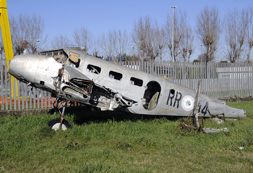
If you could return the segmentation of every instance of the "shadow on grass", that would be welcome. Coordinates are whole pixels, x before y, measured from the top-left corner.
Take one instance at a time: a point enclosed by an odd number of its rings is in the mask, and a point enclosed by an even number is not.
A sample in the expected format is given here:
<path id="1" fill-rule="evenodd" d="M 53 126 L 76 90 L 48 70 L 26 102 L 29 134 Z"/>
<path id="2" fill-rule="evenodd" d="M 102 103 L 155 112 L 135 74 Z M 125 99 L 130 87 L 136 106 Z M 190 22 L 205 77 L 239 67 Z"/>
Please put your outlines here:
<path id="1" fill-rule="evenodd" d="M 98 123 L 110 121 L 118 121 L 116 122 L 123 121 L 136 121 L 140 120 L 143 121 L 147 121 L 157 119 L 165 118 L 169 120 L 173 121 L 177 120 L 182 117 L 163 116 L 159 115 L 147 115 L 133 114 L 131 113 L 118 110 L 116 111 L 101 111 L 100 109 L 88 106 L 74 106 L 72 107 L 67 107 L 65 111 L 65 115 L 69 115 L 74 116 L 74 123 L 78 125 L 80 125 L 86 123 Z M 54 108 L 48 112 L 52 114 L 54 112 Z"/>

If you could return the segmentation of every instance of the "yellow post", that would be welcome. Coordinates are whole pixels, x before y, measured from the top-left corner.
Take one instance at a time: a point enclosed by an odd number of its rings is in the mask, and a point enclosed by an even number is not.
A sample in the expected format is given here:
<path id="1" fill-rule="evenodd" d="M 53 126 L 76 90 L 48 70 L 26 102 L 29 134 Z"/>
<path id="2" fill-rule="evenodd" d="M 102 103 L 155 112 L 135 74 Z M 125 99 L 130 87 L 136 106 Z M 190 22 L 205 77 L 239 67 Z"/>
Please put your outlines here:
<path id="1" fill-rule="evenodd" d="M 4 46 L 5 55 L 7 68 L 9 71 L 9 62 L 13 57 L 13 51 L 11 37 L 9 22 L 7 10 L 7 4 L 6 0 L 0 0 L 0 25 L 2 34 L 2 38 Z M 11 86 L 12 98 L 14 95 L 14 89 L 13 85 L 14 81 L 14 79 L 11 75 Z M 18 93 L 18 89 L 16 84 L 16 97 Z M 15 82 L 17 83 L 16 79 Z"/>

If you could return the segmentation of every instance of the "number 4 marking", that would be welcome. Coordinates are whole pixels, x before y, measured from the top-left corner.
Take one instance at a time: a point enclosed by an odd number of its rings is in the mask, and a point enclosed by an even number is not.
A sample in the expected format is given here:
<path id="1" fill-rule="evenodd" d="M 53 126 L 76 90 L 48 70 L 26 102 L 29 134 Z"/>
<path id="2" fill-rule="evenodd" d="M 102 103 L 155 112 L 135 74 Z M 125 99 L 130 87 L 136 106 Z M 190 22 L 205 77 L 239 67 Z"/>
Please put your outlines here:
<path id="1" fill-rule="evenodd" d="M 201 109 L 201 113 L 205 114 L 203 115 L 205 116 L 208 110 L 208 102 L 206 102 L 206 103 L 202 110 Z"/>

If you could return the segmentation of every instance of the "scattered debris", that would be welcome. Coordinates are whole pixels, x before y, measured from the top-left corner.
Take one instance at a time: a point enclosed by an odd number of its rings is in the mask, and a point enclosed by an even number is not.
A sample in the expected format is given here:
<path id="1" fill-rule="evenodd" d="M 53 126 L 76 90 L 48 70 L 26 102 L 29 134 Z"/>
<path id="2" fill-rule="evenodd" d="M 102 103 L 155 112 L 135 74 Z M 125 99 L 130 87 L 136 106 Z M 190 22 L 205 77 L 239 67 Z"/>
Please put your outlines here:
<path id="1" fill-rule="evenodd" d="M 218 129 L 207 128 L 203 128 L 204 126 L 203 116 L 202 118 L 201 116 L 201 120 L 199 123 L 198 101 L 201 84 L 201 80 L 199 80 L 198 85 L 197 93 L 195 97 L 195 101 L 193 110 L 185 120 L 181 121 L 181 122 L 177 127 L 175 130 L 176 133 L 183 135 L 187 135 L 198 132 L 211 133 L 222 132 L 220 131 L 228 132 L 229 130 L 228 128 Z M 225 115 L 224 113 L 220 114 L 211 114 L 209 109 L 208 108 L 208 112 L 212 117 L 216 117 L 213 120 L 217 122 L 218 124 L 222 124 L 225 120 Z M 218 118 L 223 118 L 223 120 L 221 119 Z M 221 115 L 223 116 L 220 116 Z"/>
<path id="2" fill-rule="evenodd" d="M 222 131 L 227 132 L 229 132 L 229 129 L 227 128 L 219 129 L 207 128 L 203 128 L 203 131 L 206 133 L 214 133 Z"/>
<path id="3" fill-rule="evenodd" d="M 216 124 L 223 124 L 224 122 L 224 120 L 220 119 L 216 117 L 216 118 L 211 119 L 216 122 L 218 123 Z"/>
<path id="4" fill-rule="evenodd" d="M 242 150 L 246 148 L 244 147 L 240 146 L 242 147 L 238 147 L 238 149 Z"/>

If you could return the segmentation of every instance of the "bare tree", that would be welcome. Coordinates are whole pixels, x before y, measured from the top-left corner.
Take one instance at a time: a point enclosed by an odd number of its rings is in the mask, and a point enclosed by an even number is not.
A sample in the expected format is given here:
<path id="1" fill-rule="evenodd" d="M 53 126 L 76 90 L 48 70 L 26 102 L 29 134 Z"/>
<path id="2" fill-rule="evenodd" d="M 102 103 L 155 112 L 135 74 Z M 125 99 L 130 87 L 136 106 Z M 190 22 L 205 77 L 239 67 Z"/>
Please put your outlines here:
<path id="1" fill-rule="evenodd" d="M 61 36 L 56 36 L 52 41 L 51 43 L 54 50 L 55 49 L 67 47 L 73 46 L 72 45 L 70 41 L 69 41 L 68 37 L 67 37 L 63 35 L 59 35 Z"/>
<path id="2" fill-rule="evenodd" d="M 207 53 L 203 53 L 199 54 L 197 59 L 195 60 L 198 60 L 200 62 L 206 62 L 207 55 L 205 54 Z"/>
<path id="3" fill-rule="evenodd" d="M 135 23 L 134 24 L 134 29 L 132 35 L 132 39 L 138 50 L 139 52 L 140 50 L 140 55 L 143 61 L 144 57 L 144 55 L 146 51 L 147 43 L 146 44 L 146 39 L 145 24 L 142 17 L 137 21 L 139 22 Z"/>
<path id="4" fill-rule="evenodd" d="M 83 28 L 80 28 L 82 29 L 76 29 L 74 32 L 73 36 L 75 43 L 76 46 L 79 47 L 80 47 L 80 49 L 85 51 L 87 55 L 88 50 L 92 47 L 92 36 L 91 31 L 90 33 L 87 29 Z"/>
<path id="5" fill-rule="evenodd" d="M 179 58 L 182 58 L 184 62 L 190 61 L 190 57 L 193 51 L 193 48 L 194 34 L 191 27 L 188 25 L 187 20 L 187 15 L 184 11 L 184 13 L 180 12 L 181 13 L 175 13 L 174 18 L 174 20 L 169 14 L 167 17 L 166 25 L 165 25 L 167 40 L 168 46 L 170 53 L 171 57 L 174 58 L 173 61 L 176 62 L 180 60 Z M 174 30 L 172 33 L 173 28 L 174 26 Z M 173 27 L 173 23 L 174 21 L 174 25 Z M 174 46 L 171 45 L 174 44 Z M 173 55 L 174 52 L 174 56 Z"/>
<path id="6" fill-rule="evenodd" d="M 129 40 L 128 35 L 126 31 L 123 34 L 119 29 L 118 31 L 114 30 L 115 31 L 108 31 L 107 35 L 103 34 L 99 39 L 98 37 L 98 44 L 102 50 L 103 54 L 108 58 L 109 56 L 116 57 L 115 61 L 116 60 L 118 60 L 120 54 L 122 55 L 124 54 L 128 51 L 129 47 Z"/>
<path id="7" fill-rule="evenodd" d="M 240 12 L 239 12 L 236 10 L 233 11 L 228 13 L 226 17 L 225 18 L 224 24 L 225 26 L 225 37 L 228 50 L 228 57 L 231 63 L 232 62 L 233 63 L 237 61 L 238 62 L 241 58 L 242 52 L 243 54 L 243 49 L 245 46 L 246 37 L 249 21 L 249 14 L 248 10 L 243 10 Z"/>
<path id="8" fill-rule="evenodd" d="M 205 46 L 206 50 L 205 54 L 206 54 L 208 62 L 214 60 L 216 51 L 217 51 L 218 46 L 218 42 L 220 37 L 221 30 L 220 29 L 220 22 L 218 9 L 214 7 L 212 8 L 205 7 L 197 18 L 197 28 L 196 32 L 202 44 Z"/>
<path id="9" fill-rule="evenodd" d="M 27 40 L 29 36 L 29 32 L 28 32 L 26 24 L 27 20 L 27 18 L 23 15 L 19 15 L 19 17 L 17 19 L 13 17 L 10 18 L 10 27 L 12 39 L 13 47 L 15 51 L 14 55 L 15 54 L 22 54 L 24 50 L 23 44 L 22 44 L 24 40 Z"/>
<path id="10" fill-rule="evenodd" d="M 179 16 L 177 12 L 176 14 L 175 12 L 174 19 L 169 15 L 168 14 L 165 28 L 167 37 L 168 45 L 171 57 L 174 58 L 173 61 L 176 62 L 178 61 L 178 57 L 181 52 L 182 54 L 181 46 L 181 42 L 184 35 L 185 29 L 187 26 L 187 22 L 186 24 L 187 18 L 187 17 L 186 13 L 180 13 Z M 172 34 L 173 32 L 173 39 L 172 38 Z M 173 28 L 175 29 L 174 30 L 172 33 Z M 173 21 L 174 23 L 174 27 L 173 26 Z M 171 45 L 174 44 L 174 46 Z M 173 46 L 173 51 L 172 49 Z M 173 41 L 172 43 L 172 39 Z M 174 52 L 174 56 L 173 55 Z"/>
<path id="11" fill-rule="evenodd" d="M 22 54 L 25 48 L 30 49 L 28 50 L 32 53 L 36 53 L 38 48 L 40 48 L 46 41 L 47 37 L 44 33 L 44 23 L 40 16 L 34 14 L 32 17 L 23 15 L 19 15 L 19 17 L 17 18 L 11 17 L 10 20 L 10 28 L 12 37 L 13 47 L 15 51 L 15 54 Z"/>
<path id="12" fill-rule="evenodd" d="M 33 54 L 37 52 L 39 48 L 43 48 L 41 47 L 46 43 L 47 39 L 47 37 L 44 33 L 44 28 L 45 30 L 44 23 L 44 22 L 40 16 L 38 15 L 33 14 L 33 16 L 31 17 L 27 17 L 27 29 L 29 33 L 27 41 L 29 42 L 28 46 L 31 50 L 32 55 Z"/>
<path id="13" fill-rule="evenodd" d="M 126 53 L 129 48 L 129 39 L 128 35 L 126 31 L 125 30 L 123 34 L 119 29 L 117 33 L 116 31 L 116 40 L 115 42 L 116 44 L 115 48 L 116 54 L 121 54 L 121 55 Z"/>
<path id="14" fill-rule="evenodd" d="M 115 54 L 116 44 L 116 32 L 114 31 L 109 31 L 106 36 L 104 33 L 102 36 L 98 38 L 98 42 L 97 40 L 99 47 L 100 45 L 100 48 L 105 56 L 108 58 L 109 56 L 113 56 Z"/>
<path id="15" fill-rule="evenodd" d="M 253 7 L 249 8 L 249 23 L 247 33 L 247 39 L 249 48 L 248 51 L 247 58 L 247 62 L 251 61 L 250 60 L 251 48 L 252 50 L 253 44 L 253 8 L 251 8 Z"/>
<path id="16" fill-rule="evenodd" d="M 167 40 L 165 34 L 166 36 L 165 30 L 164 28 L 160 28 L 157 23 L 156 24 L 153 31 L 154 38 L 153 43 L 154 54 L 160 57 L 160 61 L 162 61 L 163 57 L 163 52 L 165 48 Z"/>
<path id="17" fill-rule="evenodd" d="M 147 58 L 151 60 L 155 60 L 155 58 L 159 55 L 157 51 L 156 52 L 156 47 L 159 45 L 155 45 L 156 41 L 155 43 L 155 31 L 151 24 L 151 20 L 147 17 L 146 16 L 145 23 L 146 23 L 145 27 L 147 39 L 146 40 L 146 52 Z"/>
<path id="18" fill-rule="evenodd" d="M 134 29 L 132 35 L 132 39 L 136 47 L 140 53 L 142 59 L 144 59 L 146 55 L 146 57 L 152 60 L 156 60 L 155 59 L 159 54 L 160 53 L 156 50 L 159 50 L 159 41 L 156 40 L 155 36 L 156 34 L 160 34 L 161 31 L 157 32 L 159 30 L 157 30 L 153 27 L 152 27 L 150 18 L 146 16 L 144 19 L 141 16 L 138 21 L 139 22 L 134 23 Z M 162 44 L 160 44 L 160 48 L 162 48 Z"/>
<path id="19" fill-rule="evenodd" d="M 191 55 L 193 52 L 193 48 L 194 34 L 191 28 L 192 27 L 187 26 L 185 28 L 184 26 L 184 31 L 181 41 L 181 47 L 182 55 L 181 53 L 184 62 L 189 62 L 190 60 Z"/>

